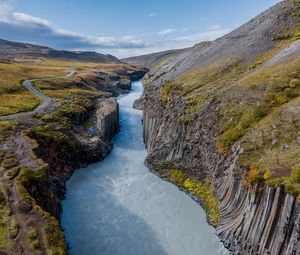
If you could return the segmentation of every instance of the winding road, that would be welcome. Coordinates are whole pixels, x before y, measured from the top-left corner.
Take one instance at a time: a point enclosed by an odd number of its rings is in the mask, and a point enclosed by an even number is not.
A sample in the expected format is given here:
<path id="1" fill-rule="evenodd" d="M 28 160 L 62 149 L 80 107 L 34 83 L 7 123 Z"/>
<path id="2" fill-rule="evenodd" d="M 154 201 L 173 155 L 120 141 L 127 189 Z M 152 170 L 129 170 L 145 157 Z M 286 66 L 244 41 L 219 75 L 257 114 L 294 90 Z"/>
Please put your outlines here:
<path id="1" fill-rule="evenodd" d="M 45 111 L 46 109 L 51 107 L 54 103 L 54 101 L 49 97 L 45 95 L 39 90 L 34 87 L 33 82 L 36 81 L 47 81 L 57 79 L 69 78 L 73 76 L 76 72 L 74 69 L 70 69 L 69 73 L 64 76 L 60 77 L 43 78 L 27 80 L 23 81 L 22 85 L 30 92 L 41 98 L 44 101 L 32 111 L 22 112 L 14 114 L 4 116 L 0 116 L 0 120 L 15 120 L 18 118 L 27 116 L 31 115 L 35 113 L 40 113 Z"/>

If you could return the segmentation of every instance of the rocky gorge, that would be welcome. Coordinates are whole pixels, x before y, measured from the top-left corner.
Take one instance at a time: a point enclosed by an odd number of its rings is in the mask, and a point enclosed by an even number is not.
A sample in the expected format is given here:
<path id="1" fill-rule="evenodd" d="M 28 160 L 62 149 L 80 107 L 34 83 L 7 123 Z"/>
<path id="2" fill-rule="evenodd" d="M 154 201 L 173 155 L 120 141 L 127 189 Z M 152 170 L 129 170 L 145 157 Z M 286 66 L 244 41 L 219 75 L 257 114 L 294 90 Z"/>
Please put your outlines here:
<path id="1" fill-rule="evenodd" d="M 72 77 L 37 80 L 34 85 L 53 99 L 53 104 L 44 111 L 27 116 L 20 114 L 10 120 L 1 121 L 0 170 L 0 201 L 1 219 L 0 254 L 67 254 L 67 249 L 65 243 L 64 236 L 59 223 L 61 208 L 61 201 L 64 197 L 65 191 L 65 183 L 75 169 L 103 159 L 109 154 L 112 149 L 111 139 L 119 130 L 119 113 L 118 104 L 114 96 L 128 92 L 131 86 L 131 82 L 143 76 L 148 69 L 140 67 L 112 61 L 108 63 L 87 63 L 99 69 L 82 68 Z M 69 60 L 68 64 L 78 64 Z"/>
<path id="2" fill-rule="evenodd" d="M 145 92 L 135 106 L 143 109 L 144 139 L 148 153 L 146 162 L 153 172 L 183 188 L 186 192 L 200 200 L 207 212 L 209 221 L 215 226 L 218 235 L 230 251 L 235 254 L 300 254 L 300 224 L 298 183 L 293 180 L 293 173 L 298 172 L 299 146 L 295 140 L 299 133 L 299 88 L 290 85 L 298 79 L 299 44 L 297 40 L 297 23 L 299 7 L 298 1 L 282 1 L 276 5 L 229 34 L 213 42 L 205 42 L 182 51 L 138 57 L 126 60 L 133 63 L 144 63 L 150 67 L 150 71 L 144 79 Z M 294 89 L 292 97 L 280 102 L 280 97 L 286 95 L 288 88 Z M 203 196 L 202 187 L 212 195 Z M 287 68 L 286 72 L 278 72 L 283 69 Z"/>
<path id="3" fill-rule="evenodd" d="M 0 72 L 3 77 L 1 94 L 0 147 L 0 255 L 23 254 L 96 254 L 100 250 L 105 254 L 182 254 L 215 253 L 249 254 L 300 255 L 300 39 L 300 0 L 283 0 L 228 34 L 213 41 L 203 41 L 189 48 L 155 53 L 120 60 L 113 56 L 92 52 L 72 52 L 55 50 L 45 47 L 0 40 L 1 53 Z M 42 95 L 52 102 L 41 111 L 33 111 L 43 101 L 22 88 L 24 78 Z M 183 193 L 184 191 L 206 211 L 207 225 L 203 210 Z M 71 68 L 72 76 L 62 75 Z M 8 100 L 12 95 L 15 101 L 11 106 Z M 14 74 L 13 82 L 5 73 Z M 134 82 L 143 78 L 143 84 Z M 27 99 L 28 105 L 21 103 Z"/>

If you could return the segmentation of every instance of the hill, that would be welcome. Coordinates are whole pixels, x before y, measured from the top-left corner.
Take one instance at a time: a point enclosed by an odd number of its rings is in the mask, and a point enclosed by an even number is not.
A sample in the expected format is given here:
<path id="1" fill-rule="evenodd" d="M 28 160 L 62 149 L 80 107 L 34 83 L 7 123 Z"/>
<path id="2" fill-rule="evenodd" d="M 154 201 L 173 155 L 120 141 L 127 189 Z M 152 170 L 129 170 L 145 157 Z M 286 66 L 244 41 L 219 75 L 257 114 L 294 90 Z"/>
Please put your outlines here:
<path id="1" fill-rule="evenodd" d="M 13 42 L 1 39 L 0 40 L 0 58 L 6 59 L 23 58 L 52 58 L 67 59 L 83 61 L 105 62 L 105 63 L 109 62 L 122 63 L 119 59 L 111 55 L 107 55 L 89 51 L 72 51 L 58 50 L 47 47 L 30 44 L 25 43 Z"/>

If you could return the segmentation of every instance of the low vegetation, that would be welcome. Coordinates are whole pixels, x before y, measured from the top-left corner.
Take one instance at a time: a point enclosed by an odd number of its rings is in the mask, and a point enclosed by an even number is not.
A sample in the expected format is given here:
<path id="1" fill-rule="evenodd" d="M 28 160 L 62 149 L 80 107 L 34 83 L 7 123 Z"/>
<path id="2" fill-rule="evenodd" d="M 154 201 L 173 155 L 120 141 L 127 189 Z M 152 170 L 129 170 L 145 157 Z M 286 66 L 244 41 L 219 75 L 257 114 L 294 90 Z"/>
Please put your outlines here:
<path id="1" fill-rule="evenodd" d="M 297 24 L 295 28 L 291 30 L 278 34 L 274 34 L 272 37 L 273 40 L 288 40 L 293 39 L 291 40 L 296 40 L 300 39 L 300 1 L 298 0 L 294 0 L 292 1 L 293 7 L 292 15 L 296 18 L 296 20 Z"/>
<path id="2" fill-rule="evenodd" d="M 7 138 L 14 133 L 14 131 L 16 128 L 16 123 L 13 121 L 0 121 L 0 140 L 3 140 Z"/>
<path id="3" fill-rule="evenodd" d="M 213 194 L 213 189 L 211 184 L 203 182 L 199 182 L 187 177 L 183 172 L 177 169 L 171 169 L 173 170 L 169 170 L 165 171 L 170 175 L 170 180 L 178 186 L 183 188 L 188 192 L 194 196 L 200 198 L 206 211 L 208 219 L 215 227 L 218 225 L 219 219 L 219 206 L 218 202 L 216 198 Z"/>
<path id="4" fill-rule="evenodd" d="M 294 41 L 295 37 L 284 40 L 278 40 L 271 50 L 262 54 L 246 65 L 235 59 L 225 59 L 204 67 L 197 68 L 183 75 L 174 81 L 168 81 L 162 88 L 161 92 L 163 104 L 167 104 L 172 100 L 183 99 L 186 106 L 180 118 L 181 122 L 189 122 L 194 120 L 204 103 L 216 99 L 218 106 L 219 124 L 219 134 L 216 140 L 216 146 L 219 152 L 226 156 L 232 152 L 232 146 L 238 142 L 242 144 L 243 152 L 238 162 L 245 171 L 246 180 L 251 183 L 265 182 L 273 186 L 283 185 L 286 191 L 298 195 L 300 190 L 297 180 L 298 167 L 300 162 L 299 136 L 300 132 L 299 113 L 300 103 L 300 58 L 267 67 L 262 66 L 282 49 Z M 174 173 L 173 178 L 181 183 L 183 177 Z"/>
<path id="5" fill-rule="evenodd" d="M 71 67 L 77 70 L 80 74 L 71 79 L 57 79 L 49 81 L 43 81 L 35 82 L 38 84 L 38 88 L 44 90 L 45 94 L 56 99 L 60 99 L 66 96 L 72 95 L 93 94 L 99 96 L 108 94 L 100 91 L 95 88 L 85 86 L 84 79 L 86 78 L 94 72 L 116 75 L 127 75 L 128 72 L 135 70 L 136 67 L 123 64 L 98 63 L 61 60 L 43 59 L 32 60 L 31 62 L 26 62 L 16 59 L 15 61 L 9 62 L 0 62 L 0 94 L 1 98 L 0 105 L 0 115 L 8 115 L 32 110 L 39 105 L 41 99 L 27 91 L 22 85 L 22 81 L 26 79 L 30 79 L 58 77 L 62 77 L 69 72 Z M 78 87 L 79 84 L 83 87 Z"/>
<path id="6" fill-rule="evenodd" d="M 11 227 L 10 224 L 10 217 L 11 211 L 9 205 L 7 188 L 1 183 L 0 184 L 0 252 L 4 251 L 9 252 L 14 252 L 15 248 L 14 242 L 11 240 L 12 236 L 10 234 Z"/>
<path id="7" fill-rule="evenodd" d="M 173 86 L 173 91 L 169 91 L 169 93 L 177 93 L 183 97 L 186 102 L 185 110 L 183 114 L 180 119 L 184 122 L 188 122 L 193 120 L 195 116 L 199 111 L 202 105 L 207 102 L 211 100 L 214 96 L 227 86 L 231 85 L 232 83 L 236 81 L 247 71 L 247 67 L 242 64 L 236 59 L 226 59 L 218 61 L 213 64 L 202 67 L 197 68 L 187 73 L 180 77 L 176 81 L 176 86 Z"/>
<path id="8" fill-rule="evenodd" d="M 61 76 L 68 72 L 68 69 L 59 67 L 53 67 L 45 66 L 41 65 L 39 61 L 35 61 L 29 64 L 26 64 L 18 62 L 6 63 L 0 63 L 0 94 L 1 98 L 0 105 L 0 115 L 7 115 L 16 113 L 21 112 L 33 110 L 40 102 L 39 98 L 29 93 L 22 85 L 22 81 L 26 79 Z"/>

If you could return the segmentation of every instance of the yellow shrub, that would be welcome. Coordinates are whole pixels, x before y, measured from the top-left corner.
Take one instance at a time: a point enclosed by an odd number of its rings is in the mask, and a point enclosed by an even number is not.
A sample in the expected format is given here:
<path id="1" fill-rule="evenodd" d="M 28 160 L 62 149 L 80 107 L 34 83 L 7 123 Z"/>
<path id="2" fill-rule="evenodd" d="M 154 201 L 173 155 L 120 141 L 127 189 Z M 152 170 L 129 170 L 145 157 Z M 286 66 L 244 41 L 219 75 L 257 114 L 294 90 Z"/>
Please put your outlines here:
<path id="1" fill-rule="evenodd" d="M 203 184 L 189 178 L 188 178 L 183 182 L 183 187 L 187 190 L 192 194 L 200 198 L 202 201 L 206 210 L 208 218 L 209 218 L 212 223 L 215 227 L 218 225 L 219 219 L 219 204 L 216 198 L 213 194 L 211 186 Z"/>
<path id="2" fill-rule="evenodd" d="M 250 167 L 249 171 L 248 172 L 247 178 L 246 178 L 248 182 L 253 183 L 255 183 L 259 181 L 260 177 L 258 169 L 258 167 L 254 164 L 253 163 Z"/>
<path id="3" fill-rule="evenodd" d="M 271 171 L 270 170 L 266 170 L 266 173 L 265 171 L 263 178 L 264 176 L 264 180 L 267 180 L 271 178 L 272 176 L 271 175 Z"/>
<path id="4" fill-rule="evenodd" d="M 180 171 L 176 169 L 172 169 L 174 170 L 171 170 L 171 181 L 175 183 L 177 185 L 181 185 L 179 186 L 183 185 L 185 178 L 184 174 Z"/>
<path id="5" fill-rule="evenodd" d="M 300 184 L 300 165 L 297 166 L 292 169 L 292 171 L 290 177 L 290 182 L 293 184 Z"/>
<path id="6" fill-rule="evenodd" d="M 298 79 L 292 79 L 289 84 L 290 89 L 291 88 L 295 88 L 300 86 L 300 80 Z"/>

